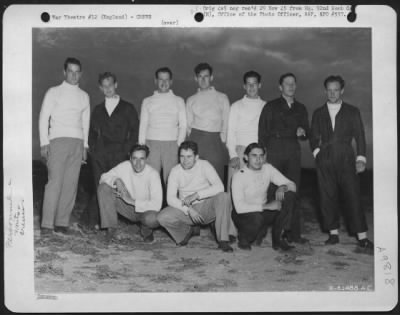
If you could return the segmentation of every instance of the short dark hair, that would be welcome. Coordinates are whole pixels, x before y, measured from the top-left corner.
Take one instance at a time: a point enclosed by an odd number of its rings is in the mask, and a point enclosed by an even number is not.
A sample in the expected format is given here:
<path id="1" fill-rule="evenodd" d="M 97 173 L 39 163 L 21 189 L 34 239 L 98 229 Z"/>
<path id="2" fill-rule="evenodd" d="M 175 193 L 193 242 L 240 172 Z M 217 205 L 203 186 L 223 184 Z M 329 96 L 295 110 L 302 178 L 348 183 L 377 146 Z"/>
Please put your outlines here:
<path id="1" fill-rule="evenodd" d="M 208 70 L 211 76 L 213 72 L 213 69 L 210 64 L 206 63 L 199 63 L 194 69 L 195 74 L 198 75 L 201 71 Z"/>
<path id="2" fill-rule="evenodd" d="M 101 85 L 104 79 L 108 78 L 112 78 L 115 84 L 117 82 L 117 78 L 116 75 L 110 72 L 105 72 L 100 74 L 99 73 L 98 81 L 99 85 Z"/>
<path id="3" fill-rule="evenodd" d="M 261 149 L 263 152 L 264 155 L 266 153 L 266 149 L 259 143 L 255 143 L 255 142 L 250 144 L 245 148 L 244 155 L 248 156 L 251 151 L 256 148 Z M 247 159 L 243 158 L 243 159 L 247 164 L 248 160 Z"/>
<path id="4" fill-rule="evenodd" d="M 167 67 L 160 67 L 162 68 L 158 68 L 155 72 L 155 76 L 156 80 L 158 78 L 158 74 L 161 73 L 168 73 L 171 80 L 173 76 L 171 69 Z"/>
<path id="5" fill-rule="evenodd" d="M 182 149 L 183 150 L 189 150 L 189 149 L 193 151 L 194 155 L 198 155 L 198 146 L 196 142 L 188 140 L 181 143 L 178 150 L 178 155 L 180 155 Z"/>
<path id="6" fill-rule="evenodd" d="M 69 57 L 65 60 L 64 65 L 64 70 L 66 71 L 68 67 L 68 64 L 74 64 L 79 66 L 80 70 L 82 70 L 82 66 L 80 61 L 78 59 L 71 57 Z"/>
<path id="7" fill-rule="evenodd" d="M 328 83 L 334 82 L 338 82 L 340 85 L 342 90 L 344 88 L 345 84 L 345 82 L 343 78 L 339 75 L 329 75 L 324 81 L 324 87 L 327 88 Z"/>
<path id="8" fill-rule="evenodd" d="M 247 80 L 249 78 L 256 78 L 258 83 L 262 82 L 261 81 L 261 75 L 257 72 L 252 70 L 247 72 L 243 75 L 243 81 L 245 85 Z"/>
<path id="9" fill-rule="evenodd" d="M 292 73 L 284 73 L 286 74 L 282 74 L 279 79 L 279 85 L 283 85 L 282 84 L 285 78 L 289 77 L 293 77 L 296 83 L 297 79 L 296 76 Z"/>
<path id="10" fill-rule="evenodd" d="M 139 151 L 144 151 L 147 159 L 148 156 L 150 151 L 148 146 L 144 144 L 136 144 L 132 146 L 129 153 L 129 157 L 131 157 L 134 152 Z"/>

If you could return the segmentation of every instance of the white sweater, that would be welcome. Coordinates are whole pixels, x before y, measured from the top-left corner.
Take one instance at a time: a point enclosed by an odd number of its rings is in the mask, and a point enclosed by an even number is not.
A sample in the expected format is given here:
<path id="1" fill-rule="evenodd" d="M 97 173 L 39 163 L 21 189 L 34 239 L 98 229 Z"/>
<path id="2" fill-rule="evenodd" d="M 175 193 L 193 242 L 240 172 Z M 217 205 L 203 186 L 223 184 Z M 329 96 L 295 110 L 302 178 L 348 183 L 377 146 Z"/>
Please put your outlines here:
<path id="1" fill-rule="evenodd" d="M 150 210 L 158 211 L 161 209 L 162 201 L 162 190 L 160 177 L 158 172 L 148 165 L 146 165 L 143 171 L 137 174 L 133 169 L 130 161 L 124 161 L 106 173 L 102 174 L 100 180 L 100 184 L 105 183 L 111 187 L 115 187 L 115 180 L 119 178 L 125 185 L 132 198 L 135 199 L 135 212 L 144 212 Z"/>
<path id="2" fill-rule="evenodd" d="M 63 83 L 57 86 L 50 88 L 45 95 L 39 117 L 40 146 L 48 145 L 50 141 L 55 138 L 66 137 L 82 139 L 86 148 L 88 147 L 88 135 L 90 115 L 89 95 L 77 85 L 72 85 L 64 81 Z"/>
<path id="3" fill-rule="evenodd" d="M 160 93 L 156 90 L 153 95 L 144 99 L 142 103 L 139 133 L 139 143 L 144 144 L 146 140 L 177 141 L 178 145 L 185 140 L 186 132 L 186 115 L 185 104 L 183 98 L 176 96 L 171 90 L 166 93 Z"/>
<path id="4" fill-rule="evenodd" d="M 188 206 L 182 206 L 182 200 L 186 197 L 197 192 L 200 200 L 214 196 L 224 191 L 224 186 L 214 168 L 208 161 L 204 160 L 198 159 L 190 170 L 184 170 L 180 164 L 176 165 L 171 171 L 168 179 L 167 196 L 167 204 L 182 211 L 186 214 L 188 213 Z"/>
<path id="5" fill-rule="evenodd" d="M 249 98 L 246 96 L 232 104 L 229 115 L 228 131 L 227 136 L 227 145 L 229 152 L 230 158 L 237 157 L 236 147 L 237 145 L 246 146 L 254 142 L 258 142 L 258 132 L 259 118 L 262 110 L 266 102 L 260 98 L 254 99 Z"/>
<path id="6" fill-rule="evenodd" d="M 296 192 L 296 185 L 279 172 L 279 171 L 270 164 L 267 163 L 263 165 L 261 170 L 252 170 L 247 167 L 244 167 L 233 175 L 232 184 L 232 196 L 234 205 L 237 213 L 260 212 L 263 211 L 263 207 L 267 202 L 267 192 L 270 182 L 278 186 L 287 185 L 289 190 Z"/>

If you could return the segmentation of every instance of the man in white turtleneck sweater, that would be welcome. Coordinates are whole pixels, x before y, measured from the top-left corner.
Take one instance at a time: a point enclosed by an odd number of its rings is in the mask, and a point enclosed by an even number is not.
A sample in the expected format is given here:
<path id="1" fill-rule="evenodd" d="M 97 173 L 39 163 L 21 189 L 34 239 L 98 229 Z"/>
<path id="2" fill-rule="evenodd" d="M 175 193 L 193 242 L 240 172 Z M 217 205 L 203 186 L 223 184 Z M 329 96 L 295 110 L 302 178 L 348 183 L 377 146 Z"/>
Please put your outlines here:
<path id="1" fill-rule="evenodd" d="M 139 133 L 139 143 L 148 145 L 150 152 L 148 163 L 159 172 L 163 169 L 163 176 L 164 184 L 166 184 L 170 171 L 178 162 L 178 146 L 184 141 L 186 134 L 186 113 L 184 100 L 180 97 L 175 95 L 170 88 L 172 85 L 172 71 L 166 67 L 156 69 L 155 76 L 155 84 L 157 88 L 153 95 L 144 99 L 142 103 Z"/>
<path id="2" fill-rule="evenodd" d="M 324 228 L 329 232 L 329 237 L 326 241 L 325 245 L 333 245 L 339 243 L 340 209 L 345 204 L 350 232 L 357 235 L 358 247 L 364 250 L 373 251 L 374 245 L 367 237 L 367 224 L 361 203 L 358 173 L 364 172 L 366 165 L 366 144 L 363 124 L 361 118 L 360 111 L 356 107 L 342 101 L 341 97 L 344 91 L 344 79 L 339 76 L 329 76 L 324 82 L 328 101 L 314 111 L 312 118 L 310 144 L 316 163 L 320 196 L 320 202 Z M 353 139 L 356 144 L 356 157 L 352 145 Z M 340 195 L 342 195 L 345 203 L 341 202 Z"/>
<path id="3" fill-rule="evenodd" d="M 243 159 L 243 153 L 247 145 L 251 143 L 258 142 L 258 125 L 261 112 L 266 102 L 260 98 L 258 94 L 261 87 L 261 75 L 254 71 L 249 71 L 244 74 L 243 79 L 244 83 L 243 87 L 246 92 L 243 98 L 232 104 L 229 115 L 227 138 L 227 146 L 229 151 L 230 161 L 228 177 L 228 193 L 230 190 L 232 174 L 245 165 Z"/>
<path id="4" fill-rule="evenodd" d="M 67 234 L 70 216 L 75 203 L 81 164 L 85 163 L 87 156 L 90 113 L 89 95 L 78 86 L 82 73 L 82 69 L 80 61 L 74 58 L 67 58 L 64 64 L 64 72 L 65 82 L 48 90 L 43 101 L 39 119 L 39 128 L 41 151 L 42 158 L 46 160 L 48 169 L 48 181 L 45 188 L 41 229 L 41 235 L 48 235 L 55 231 Z"/>

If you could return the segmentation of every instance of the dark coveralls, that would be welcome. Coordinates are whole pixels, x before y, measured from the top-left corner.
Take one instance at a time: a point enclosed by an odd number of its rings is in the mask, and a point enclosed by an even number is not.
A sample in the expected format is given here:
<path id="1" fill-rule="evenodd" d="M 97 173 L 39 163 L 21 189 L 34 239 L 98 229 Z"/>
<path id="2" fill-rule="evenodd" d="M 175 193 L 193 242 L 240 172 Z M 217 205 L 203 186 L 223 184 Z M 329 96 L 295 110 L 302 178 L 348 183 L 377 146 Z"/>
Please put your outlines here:
<path id="1" fill-rule="evenodd" d="M 338 229 L 340 224 L 340 193 L 342 194 L 346 207 L 346 216 L 349 221 L 350 233 L 358 233 L 367 231 L 367 226 L 364 213 L 361 206 L 359 179 L 356 173 L 355 162 L 356 159 L 352 145 L 352 140 L 355 139 L 357 155 L 365 156 L 366 147 L 364 129 L 359 110 L 355 107 L 343 102 L 340 109 L 335 118 L 335 128 L 333 130 L 328 108 L 326 104 L 315 110 L 312 117 L 310 143 L 312 151 L 320 147 L 320 151 L 316 157 L 316 164 L 320 196 L 320 203 L 324 228 L 328 230 Z"/>
<path id="2" fill-rule="evenodd" d="M 89 144 L 90 162 L 91 163 L 96 193 L 101 175 L 128 158 L 129 152 L 131 148 L 138 140 L 138 134 L 139 122 L 137 112 L 132 104 L 121 99 L 110 117 L 106 109 L 104 101 L 95 107 L 91 116 L 88 144 Z M 95 194 L 89 204 L 82 214 L 81 220 L 85 225 L 93 226 L 100 223 L 99 209 L 95 192 Z"/>
<path id="3" fill-rule="evenodd" d="M 304 105 L 294 100 L 290 107 L 282 96 L 267 103 L 264 107 L 261 113 L 259 123 L 258 136 L 259 142 L 267 149 L 267 161 L 280 171 L 286 177 L 291 180 L 296 184 L 297 190 L 299 190 L 301 169 L 301 151 L 298 139 L 303 140 L 307 140 L 309 129 L 308 114 Z M 292 215 L 291 224 L 291 235 L 295 241 L 301 237 L 301 214 L 299 210 L 295 208 Z M 271 184 L 268 193 L 268 200 L 276 199 L 274 195 L 277 187 Z M 296 134 L 298 127 L 304 128 L 306 136 L 297 137 Z"/>

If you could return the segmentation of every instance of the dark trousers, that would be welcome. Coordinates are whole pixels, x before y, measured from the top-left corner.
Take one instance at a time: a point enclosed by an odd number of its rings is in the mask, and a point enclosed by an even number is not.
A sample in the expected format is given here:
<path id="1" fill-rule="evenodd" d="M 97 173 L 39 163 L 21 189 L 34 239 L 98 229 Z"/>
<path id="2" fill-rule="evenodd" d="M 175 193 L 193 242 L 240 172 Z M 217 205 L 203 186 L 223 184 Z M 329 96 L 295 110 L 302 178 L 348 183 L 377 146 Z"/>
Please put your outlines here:
<path id="1" fill-rule="evenodd" d="M 277 211 L 265 210 L 261 212 L 251 212 L 238 214 L 234 209 L 232 213 L 232 218 L 238 230 L 238 237 L 239 243 L 245 245 L 250 244 L 256 240 L 256 239 L 265 237 L 267 232 L 268 226 L 272 224 L 272 240 L 273 244 L 278 242 L 283 231 L 290 229 L 290 224 L 292 215 L 296 200 L 296 193 L 289 191 L 284 194 L 285 196 L 281 210 Z"/>
<path id="2" fill-rule="evenodd" d="M 225 169 L 229 162 L 229 154 L 225 144 L 222 141 L 220 137 L 220 132 L 209 132 L 196 129 L 192 129 L 189 138 L 189 140 L 196 142 L 198 144 L 199 152 L 199 157 L 208 161 L 215 169 L 220 178 L 226 188 L 227 176 L 225 173 Z"/>
<path id="3" fill-rule="evenodd" d="M 320 196 L 320 203 L 323 220 L 323 225 L 326 230 L 331 230 L 338 229 L 340 225 L 340 209 L 344 206 L 345 210 L 345 217 L 349 220 L 348 224 L 351 233 L 358 233 L 367 231 L 367 226 L 364 213 L 361 206 L 359 179 L 355 167 L 355 158 L 351 146 L 347 145 L 332 145 L 321 149 L 316 158 L 317 173 Z M 344 205 L 340 202 L 344 200 Z"/>
<path id="4" fill-rule="evenodd" d="M 295 183 L 298 191 L 299 191 L 301 168 L 301 151 L 296 139 L 296 143 L 286 143 L 285 141 L 277 142 L 267 150 L 267 161 L 277 169 L 286 177 Z M 296 240 L 301 237 L 302 223 L 302 215 L 300 209 L 295 206 L 293 212 L 290 227 L 292 237 Z M 275 194 L 277 187 L 271 183 L 268 193 L 268 200 L 275 199 Z"/>
<path id="5" fill-rule="evenodd" d="M 99 207 L 96 193 L 99 183 L 100 178 L 102 174 L 107 172 L 114 167 L 120 163 L 127 159 L 127 153 L 121 151 L 120 145 L 114 151 L 112 147 L 108 148 L 102 152 L 90 155 L 90 161 L 93 177 L 95 187 L 94 193 L 90 198 L 89 202 L 87 206 L 84 210 L 81 216 L 81 222 L 86 225 L 91 226 L 100 225 L 100 218 Z"/>

